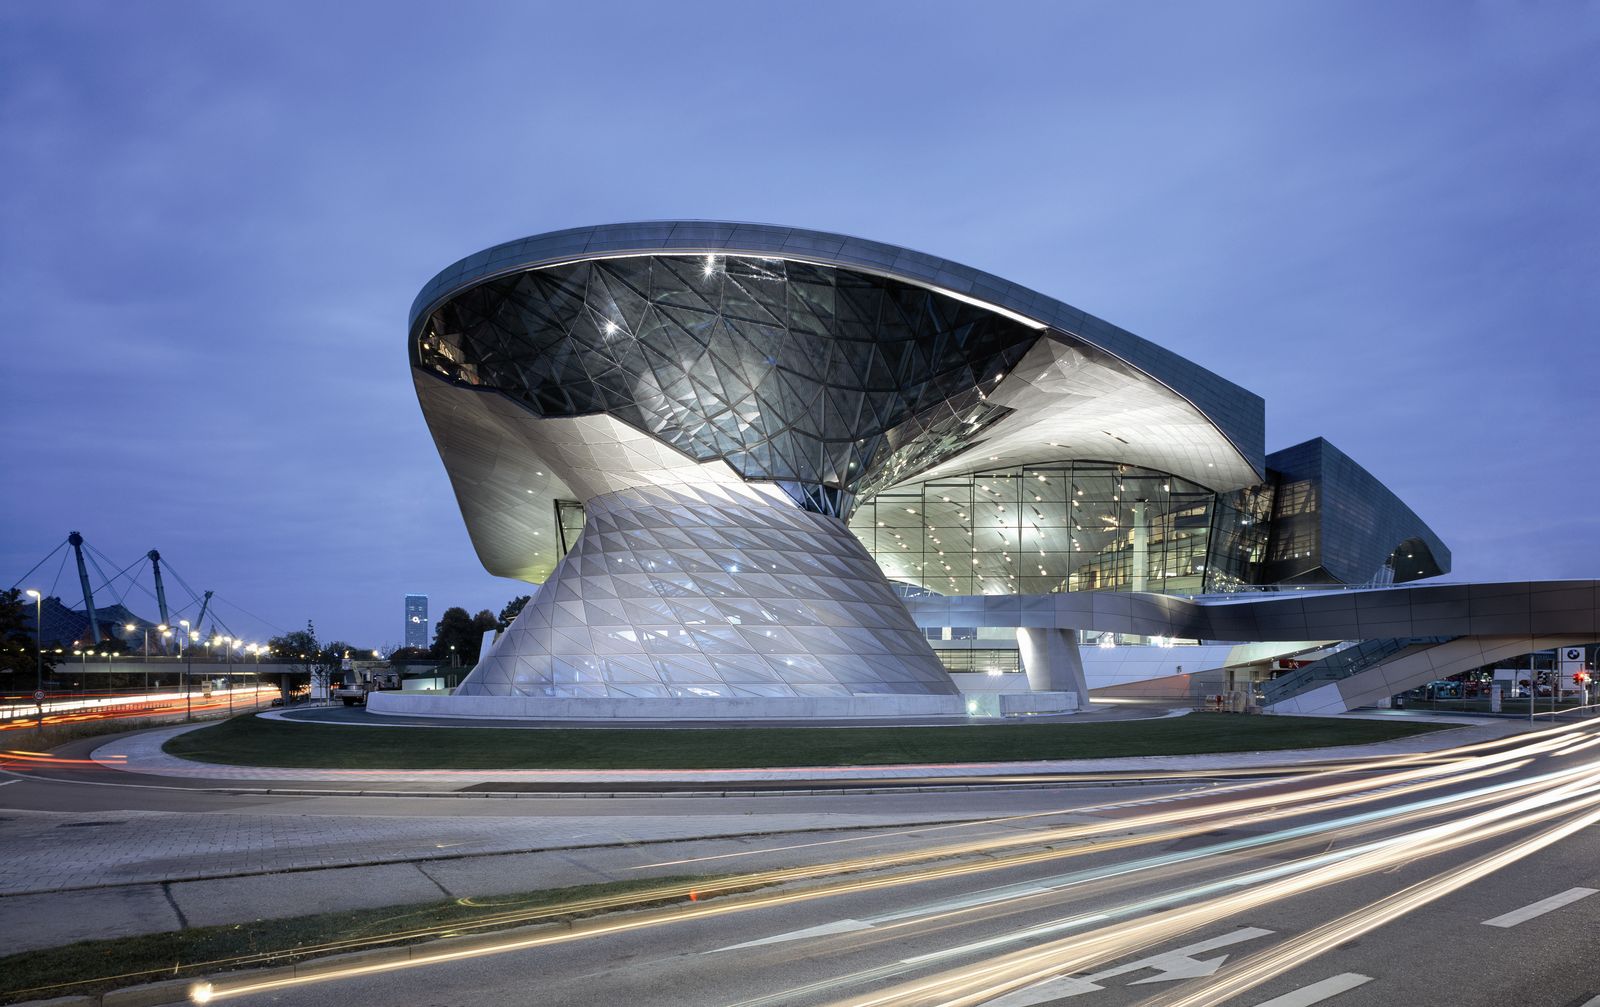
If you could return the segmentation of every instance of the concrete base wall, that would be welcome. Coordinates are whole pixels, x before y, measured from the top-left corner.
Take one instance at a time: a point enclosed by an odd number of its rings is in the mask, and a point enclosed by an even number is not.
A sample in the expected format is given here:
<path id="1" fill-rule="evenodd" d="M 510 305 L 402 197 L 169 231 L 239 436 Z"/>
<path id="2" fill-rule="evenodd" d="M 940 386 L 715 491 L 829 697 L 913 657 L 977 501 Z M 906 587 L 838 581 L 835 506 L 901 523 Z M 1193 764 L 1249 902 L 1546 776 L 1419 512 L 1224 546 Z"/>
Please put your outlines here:
<path id="1" fill-rule="evenodd" d="M 1018 673 L 1010 673 L 998 675 L 990 675 L 986 673 L 951 673 L 949 677 L 963 694 L 972 693 L 1025 693 L 1029 691 L 1029 684 L 1025 675 Z"/>
<path id="2" fill-rule="evenodd" d="M 1056 714 L 1077 712 L 1080 708 L 1078 694 L 1071 692 L 990 692 L 972 691 L 963 695 L 967 715 L 974 718 L 996 718 L 1035 714 Z"/>
<path id="3" fill-rule="evenodd" d="M 1076 712 L 1079 708 L 1079 695 L 1074 692 L 1029 692 L 1025 693 L 998 693 L 1001 716 L 1011 716 L 1025 714 Z"/>
<path id="4" fill-rule="evenodd" d="M 367 709 L 374 714 L 390 716 L 420 716 L 471 719 L 514 719 L 591 721 L 620 720 L 683 721 L 708 720 L 788 720 L 935 717 L 964 717 L 967 713 L 960 695 L 939 696 L 891 695 L 845 697 L 628 698 L 567 699 L 518 696 L 443 696 L 386 691 L 369 695 Z"/>

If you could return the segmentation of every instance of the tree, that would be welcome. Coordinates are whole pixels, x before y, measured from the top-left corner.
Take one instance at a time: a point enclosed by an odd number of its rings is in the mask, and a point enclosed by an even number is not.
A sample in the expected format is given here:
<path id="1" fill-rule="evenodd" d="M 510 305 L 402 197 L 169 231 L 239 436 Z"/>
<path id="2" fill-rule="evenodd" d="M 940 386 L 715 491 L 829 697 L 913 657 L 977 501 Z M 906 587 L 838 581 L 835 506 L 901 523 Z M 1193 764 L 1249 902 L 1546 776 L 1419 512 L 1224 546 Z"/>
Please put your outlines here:
<path id="1" fill-rule="evenodd" d="M 511 623 L 520 613 L 524 607 L 531 599 L 531 595 L 521 595 L 510 600 L 501 610 L 496 628 L 502 631 L 508 628 Z"/>
<path id="2" fill-rule="evenodd" d="M 343 643 L 323 644 L 317 638 L 313 622 L 309 620 L 305 630 L 291 632 L 271 639 L 268 645 L 273 655 L 283 658 L 288 664 L 288 672 L 292 675 L 306 675 L 314 689 L 319 685 L 329 687 L 341 669 L 344 651 L 349 646 Z"/>
<path id="3" fill-rule="evenodd" d="M 35 603 L 23 597 L 17 588 L 0 592 L 0 672 L 8 681 L 7 690 L 32 689 L 38 665 L 34 631 L 32 627 Z M 45 652 L 43 666 L 46 674 L 55 666 L 55 655 Z"/>
<path id="4" fill-rule="evenodd" d="M 499 624 L 493 613 L 486 609 L 471 617 L 463 607 L 450 607 L 441 615 L 435 625 L 436 632 L 432 652 L 433 658 L 464 667 L 470 667 L 477 663 L 484 633 L 498 628 Z"/>

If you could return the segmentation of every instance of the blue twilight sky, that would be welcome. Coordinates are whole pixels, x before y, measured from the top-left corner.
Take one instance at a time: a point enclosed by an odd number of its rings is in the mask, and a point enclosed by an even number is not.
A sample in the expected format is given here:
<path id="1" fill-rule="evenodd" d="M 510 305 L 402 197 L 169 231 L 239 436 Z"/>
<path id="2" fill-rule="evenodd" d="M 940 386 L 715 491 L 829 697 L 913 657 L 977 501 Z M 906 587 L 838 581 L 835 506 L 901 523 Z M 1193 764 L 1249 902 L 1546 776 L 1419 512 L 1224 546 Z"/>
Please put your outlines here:
<path id="1" fill-rule="evenodd" d="M 680 216 L 756 220 L 847 232 L 937 253 L 1030 285 L 1154 340 L 1267 397 L 1269 451 L 1321 433 L 1398 491 L 1455 550 L 1455 580 L 1599 576 L 1600 397 L 1600 5 L 1592 3 L 743 3 L 9 3 L 0 9 L 0 295 L 6 330 L 0 375 L 6 466 L 0 509 L 0 587 L 10 584 L 74 528 L 120 563 L 155 546 L 195 588 L 216 588 L 235 631 L 254 637 L 305 623 L 364 645 L 399 641 L 404 592 L 496 611 L 521 585 L 489 577 L 477 563 L 409 383 L 404 341 L 407 306 L 424 281 L 455 258 L 506 239 L 586 223 Z M 155 605 L 135 589 L 129 602 L 152 616 Z"/>

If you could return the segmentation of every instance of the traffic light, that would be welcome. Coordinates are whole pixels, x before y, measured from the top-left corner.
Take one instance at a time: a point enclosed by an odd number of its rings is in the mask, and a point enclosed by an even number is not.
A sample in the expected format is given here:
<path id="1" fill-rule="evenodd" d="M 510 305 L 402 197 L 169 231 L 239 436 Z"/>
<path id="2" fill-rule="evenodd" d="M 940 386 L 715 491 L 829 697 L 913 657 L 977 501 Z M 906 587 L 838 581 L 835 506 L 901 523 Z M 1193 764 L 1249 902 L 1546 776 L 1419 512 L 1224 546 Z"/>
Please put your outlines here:
<path id="1" fill-rule="evenodd" d="M 1581 686 L 1586 684 L 1590 679 L 1590 673 L 1585 670 L 1579 670 L 1573 674 L 1573 679 L 1575 683 Z"/>

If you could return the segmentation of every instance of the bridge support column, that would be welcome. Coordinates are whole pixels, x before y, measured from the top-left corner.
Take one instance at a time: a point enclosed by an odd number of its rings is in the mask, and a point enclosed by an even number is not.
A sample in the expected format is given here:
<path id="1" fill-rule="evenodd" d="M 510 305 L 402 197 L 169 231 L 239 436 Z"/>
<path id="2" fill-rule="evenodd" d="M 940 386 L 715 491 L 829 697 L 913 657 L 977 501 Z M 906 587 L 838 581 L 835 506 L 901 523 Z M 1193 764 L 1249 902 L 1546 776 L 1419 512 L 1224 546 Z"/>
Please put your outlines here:
<path id="1" fill-rule="evenodd" d="M 1028 679 L 1030 690 L 1038 692 L 1071 692 L 1077 695 L 1080 708 L 1088 705 L 1088 690 L 1075 630 L 1024 627 L 1017 629 L 1017 638 L 1023 667 Z"/>

